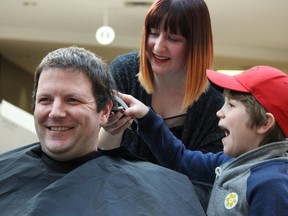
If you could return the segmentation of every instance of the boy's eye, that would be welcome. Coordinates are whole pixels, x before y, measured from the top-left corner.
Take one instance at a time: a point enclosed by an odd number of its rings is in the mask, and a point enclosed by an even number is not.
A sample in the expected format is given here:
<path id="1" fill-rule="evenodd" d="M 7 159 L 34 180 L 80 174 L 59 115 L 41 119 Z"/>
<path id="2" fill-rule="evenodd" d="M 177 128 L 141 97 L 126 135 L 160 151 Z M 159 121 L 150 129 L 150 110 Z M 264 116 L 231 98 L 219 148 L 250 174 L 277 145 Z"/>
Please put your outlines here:
<path id="1" fill-rule="evenodd" d="M 231 103 L 229 103 L 227 104 L 231 107 L 233 107 L 235 106 Z"/>
<path id="2" fill-rule="evenodd" d="M 234 107 L 233 99 L 232 101 L 230 98 L 226 98 L 225 96 L 225 103 L 227 107 Z"/>

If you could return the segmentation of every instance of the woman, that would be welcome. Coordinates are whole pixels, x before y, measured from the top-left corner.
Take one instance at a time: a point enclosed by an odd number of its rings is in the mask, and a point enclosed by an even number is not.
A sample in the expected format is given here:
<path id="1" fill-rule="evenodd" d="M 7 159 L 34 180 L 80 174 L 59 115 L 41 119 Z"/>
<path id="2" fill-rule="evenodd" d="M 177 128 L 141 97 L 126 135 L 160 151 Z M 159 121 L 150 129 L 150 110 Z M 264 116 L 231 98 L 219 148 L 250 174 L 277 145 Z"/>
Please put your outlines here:
<path id="1" fill-rule="evenodd" d="M 203 0 L 156 0 L 146 15 L 140 51 L 125 54 L 116 58 L 110 65 L 111 71 L 120 92 L 130 94 L 151 108 L 164 119 L 165 124 L 169 127 L 170 131 L 184 143 L 187 149 L 198 150 L 205 152 L 217 152 L 222 150 L 221 138 L 225 135 L 218 127 L 218 121 L 216 113 L 222 106 L 224 102 L 222 94 L 209 85 L 206 75 L 206 69 L 211 68 L 213 61 L 213 44 L 210 17 L 208 9 Z M 129 150 L 129 155 L 137 159 L 143 159 L 154 163 L 158 163 L 143 140 L 137 135 L 135 126 L 131 117 L 123 116 L 123 110 L 112 115 L 109 123 L 101 130 L 99 140 L 100 146 L 107 149 L 121 146 L 124 151 Z M 195 188 L 203 205 L 207 205 L 207 199 L 210 186 L 194 184 Z"/>
<path id="2" fill-rule="evenodd" d="M 223 104 L 223 96 L 208 84 L 208 80 L 206 76 L 206 69 L 211 67 L 213 62 L 213 45 L 210 18 L 208 8 L 203 0 L 157 0 L 150 8 L 146 16 L 140 52 L 132 52 L 118 57 L 109 65 L 120 92 L 132 95 L 146 104 L 152 107 L 155 112 L 164 118 L 166 124 L 175 136 L 182 140 L 188 149 L 199 150 L 203 152 L 217 152 L 222 150 L 221 140 L 223 133 L 218 127 L 218 120 L 215 113 Z M 125 129 L 134 121 L 129 117 L 123 117 L 123 112 L 118 112 L 111 117 L 110 122 L 101 133 L 101 147 L 110 148 L 125 146 L 136 155 L 153 162 L 157 163 L 147 147 L 134 131 Z"/>

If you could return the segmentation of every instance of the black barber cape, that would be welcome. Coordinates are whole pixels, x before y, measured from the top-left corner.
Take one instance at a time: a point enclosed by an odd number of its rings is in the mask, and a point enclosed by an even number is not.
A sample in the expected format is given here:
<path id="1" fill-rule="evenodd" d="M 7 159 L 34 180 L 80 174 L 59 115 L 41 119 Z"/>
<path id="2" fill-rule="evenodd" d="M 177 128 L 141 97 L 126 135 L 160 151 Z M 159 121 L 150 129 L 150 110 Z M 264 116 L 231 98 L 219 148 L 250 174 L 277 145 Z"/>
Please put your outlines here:
<path id="1" fill-rule="evenodd" d="M 141 215 L 154 216 L 170 215 L 172 216 L 205 215 L 194 191 L 193 186 L 187 177 L 174 171 L 146 162 L 137 162 L 129 161 L 120 157 L 115 157 L 115 149 L 112 157 L 108 155 L 109 150 L 104 153 L 100 151 L 94 152 L 81 158 L 66 162 L 57 162 L 46 156 L 41 150 L 39 143 L 35 143 L 0 155 L 0 216 L 12 216 L 16 215 L 23 216 L 75 216 L 134 216 Z"/>

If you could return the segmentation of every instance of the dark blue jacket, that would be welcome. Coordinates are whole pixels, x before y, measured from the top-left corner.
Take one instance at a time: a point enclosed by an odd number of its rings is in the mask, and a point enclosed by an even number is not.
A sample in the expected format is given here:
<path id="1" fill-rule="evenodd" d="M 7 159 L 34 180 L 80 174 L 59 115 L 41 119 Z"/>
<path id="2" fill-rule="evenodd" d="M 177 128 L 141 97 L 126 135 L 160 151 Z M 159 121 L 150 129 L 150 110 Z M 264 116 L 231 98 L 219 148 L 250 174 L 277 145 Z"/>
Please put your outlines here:
<path id="1" fill-rule="evenodd" d="M 210 153 L 203 154 L 203 152 L 187 150 L 180 140 L 175 137 L 163 123 L 162 118 L 158 116 L 150 109 L 147 115 L 143 118 L 138 120 L 139 126 L 138 131 L 141 136 L 146 142 L 155 156 L 162 165 L 187 175 L 191 180 L 205 182 L 208 184 L 214 183 L 208 207 L 207 214 L 218 216 L 234 215 L 273 216 L 275 215 L 280 216 L 287 215 L 288 209 L 288 140 L 268 144 L 243 154 L 236 158 L 232 158 L 222 152 L 216 154 Z"/>

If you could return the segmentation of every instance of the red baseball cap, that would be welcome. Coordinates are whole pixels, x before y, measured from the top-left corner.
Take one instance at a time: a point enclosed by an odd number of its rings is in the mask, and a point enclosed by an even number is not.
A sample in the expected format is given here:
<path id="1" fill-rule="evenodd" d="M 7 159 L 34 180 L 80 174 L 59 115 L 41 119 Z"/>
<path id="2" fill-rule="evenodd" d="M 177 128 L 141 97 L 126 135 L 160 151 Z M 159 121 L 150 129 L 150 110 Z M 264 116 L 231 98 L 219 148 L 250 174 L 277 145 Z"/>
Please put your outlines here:
<path id="1" fill-rule="evenodd" d="M 210 82 L 220 88 L 233 90 L 241 92 L 251 93 L 260 104 L 269 112 L 273 114 L 275 118 L 277 123 L 284 133 L 287 138 L 288 136 L 288 75 L 281 71 L 275 68 L 267 66 L 255 66 L 241 73 L 232 76 L 211 70 L 207 70 L 207 75 Z"/>

